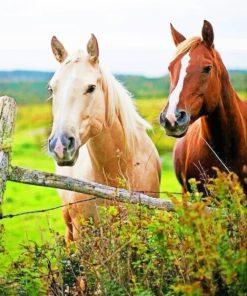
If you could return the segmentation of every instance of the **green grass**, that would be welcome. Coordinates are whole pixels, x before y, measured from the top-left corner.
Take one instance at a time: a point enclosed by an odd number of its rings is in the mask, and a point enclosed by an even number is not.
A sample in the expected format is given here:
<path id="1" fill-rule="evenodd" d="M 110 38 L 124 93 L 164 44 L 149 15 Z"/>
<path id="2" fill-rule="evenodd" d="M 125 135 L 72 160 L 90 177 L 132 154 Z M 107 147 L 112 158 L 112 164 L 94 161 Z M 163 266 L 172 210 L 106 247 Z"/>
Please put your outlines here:
<path id="1" fill-rule="evenodd" d="M 13 146 L 12 164 L 27 167 L 33 169 L 37 169 L 52 172 L 54 171 L 54 165 L 53 161 L 47 154 L 46 150 L 43 148 L 46 144 L 46 140 L 49 134 L 51 119 L 50 106 L 48 102 L 41 105 L 21 106 L 18 109 L 16 128 Z M 6 219 L 1 221 L 5 228 L 5 233 L 4 237 L 6 249 L 10 252 L 11 257 L 0 259 L 0 272 L 4 270 L 4 266 L 10 262 L 12 256 L 14 258 L 20 253 L 20 245 L 27 240 L 33 240 L 38 242 L 49 239 L 50 234 L 49 225 L 60 233 L 64 233 L 64 224 L 60 209 L 51 212 L 22 216 L 11 219 Z M 4 196 L 3 211 L 4 214 L 15 213 L 52 207 L 62 203 L 56 191 L 57 190 L 45 188 L 25 185 L 9 182 Z M 139 111 L 154 125 L 154 130 L 149 132 L 162 155 L 162 176 L 161 191 L 180 191 L 180 187 L 177 182 L 173 172 L 172 163 L 172 154 L 171 150 L 174 140 L 169 138 L 164 135 L 164 131 L 160 128 L 156 119 L 164 100 L 152 100 L 152 108 L 150 113 L 150 101 L 146 100 L 138 100 L 137 103 Z"/>

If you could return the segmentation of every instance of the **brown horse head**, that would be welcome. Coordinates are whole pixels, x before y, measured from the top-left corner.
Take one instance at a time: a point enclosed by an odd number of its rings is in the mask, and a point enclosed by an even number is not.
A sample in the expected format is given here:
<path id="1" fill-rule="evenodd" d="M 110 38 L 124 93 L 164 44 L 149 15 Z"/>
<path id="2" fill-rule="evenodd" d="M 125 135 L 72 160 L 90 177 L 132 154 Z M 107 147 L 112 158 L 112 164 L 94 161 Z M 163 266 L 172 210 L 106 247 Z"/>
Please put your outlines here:
<path id="1" fill-rule="evenodd" d="M 218 54 L 214 48 L 214 34 L 212 26 L 208 21 L 204 21 L 202 32 L 202 38 L 198 37 L 187 39 L 180 33 L 176 31 L 171 24 L 171 30 L 172 36 L 177 49 L 175 56 L 169 66 L 170 78 L 170 92 L 167 104 L 160 115 L 160 123 L 165 128 L 167 135 L 175 137 L 181 137 L 185 135 L 190 124 L 202 116 L 210 114 L 220 102 L 220 92 L 221 86 L 219 78 L 220 70 L 220 66 L 217 58 Z"/>

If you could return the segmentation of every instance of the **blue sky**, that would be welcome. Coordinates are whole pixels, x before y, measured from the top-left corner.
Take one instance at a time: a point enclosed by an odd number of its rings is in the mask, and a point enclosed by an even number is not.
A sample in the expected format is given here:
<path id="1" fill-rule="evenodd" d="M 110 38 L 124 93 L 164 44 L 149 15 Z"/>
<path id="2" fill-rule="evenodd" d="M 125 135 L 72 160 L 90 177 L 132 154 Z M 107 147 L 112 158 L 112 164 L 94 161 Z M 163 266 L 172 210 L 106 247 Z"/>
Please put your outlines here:
<path id="1" fill-rule="evenodd" d="M 188 37 L 200 35 L 203 21 L 205 18 L 213 24 L 215 35 L 215 45 L 228 68 L 247 69 L 247 2 L 243 0 L 173 0 L 169 1 L 163 0 L 108 0 L 102 1 L 86 0 L 8 0 L 1 3 L 0 30 L 0 70 L 22 69 L 43 70 L 54 70 L 58 67 L 50 49 L 50 40 L 53 35 L 57 36 L 70 52 L 80 48 L 84 49 L 91 32 L 98 38 L 100 51 L 100 59 L 113 73 L 120 73 L 141 74 L 151 76 L 159 76 L 167 73 L 167 67 L 175 49 L 170 35 L 169 22 L 173 23 L 174 27 Z"/>

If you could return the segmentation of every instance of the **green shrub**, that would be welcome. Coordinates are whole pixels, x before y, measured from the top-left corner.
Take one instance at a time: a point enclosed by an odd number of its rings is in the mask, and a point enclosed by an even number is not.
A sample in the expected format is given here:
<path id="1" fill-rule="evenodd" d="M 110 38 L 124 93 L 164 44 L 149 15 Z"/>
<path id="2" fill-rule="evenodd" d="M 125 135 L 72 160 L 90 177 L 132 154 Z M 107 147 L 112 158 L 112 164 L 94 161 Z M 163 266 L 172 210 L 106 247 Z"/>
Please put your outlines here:
<path id="1" fill-rule="evenodd" d="M 210 196 L 203 198 L 201 194 L 197 192 L 195 179 L 190 182 L 194 191 L 183 198 L 183 202 L 172 198 L 176 208 L 176 212 L 168 212 L 148 209 L 140 206 L 126 205 L 117 205 L 100 209 L 100 224 L 96 226 L 92 221 L 84 222 L 81 229 L 81 238 L 77 243 L 65 248 L 63 239 L 53 232 L 53 242 L 47 242 L 40 246 L 33 242 L 23 246 L 23 253 L 18 260 L 14 262 L 1 280 L 0 295 L 15 295 L 10 291 L 18 291 L 17 295 L 41 295 L 50 288 L 50 295 L 78 295 L 80 287 L 84 290 L 84 295 L 136 295 L 140 296 L 163 295 L 246 295 L 247 291 L 246 282 L 247 269 L 246 264 L 247 235 L 246 216 L 246 198 L 235 174 L 227 174 L 217 171 L 218 177 L 209 181 L 208 188 Z"/>

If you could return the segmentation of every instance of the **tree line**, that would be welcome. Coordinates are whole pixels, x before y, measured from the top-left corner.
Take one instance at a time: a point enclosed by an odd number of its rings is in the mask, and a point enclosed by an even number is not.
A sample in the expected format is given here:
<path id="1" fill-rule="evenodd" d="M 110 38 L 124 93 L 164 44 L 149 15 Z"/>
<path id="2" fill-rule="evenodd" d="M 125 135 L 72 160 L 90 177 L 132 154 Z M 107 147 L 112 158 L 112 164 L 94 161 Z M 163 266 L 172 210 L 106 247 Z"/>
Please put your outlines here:
<path id="1" fill-rule="evenodd" d="M 18 104 L 23 104 L 38 103 L 42 102 L 50 96 L 47 90 L 47 85 L 49 80 L 53 74 L 52 72 L 31 71 L 0 71 L 0 95 L 8 94 L 16 99 Z M 121 74 L 116 76 L 133 95 L 136 99 L 145 98 L 160 98 L 167 97 L 169 90 L 169 75 L 154 78 L 137 75 L 125 75 Z M 229 72 L 233 86 L 238 93 L 247 93 L 247 70 L 230 70 Z"/>

